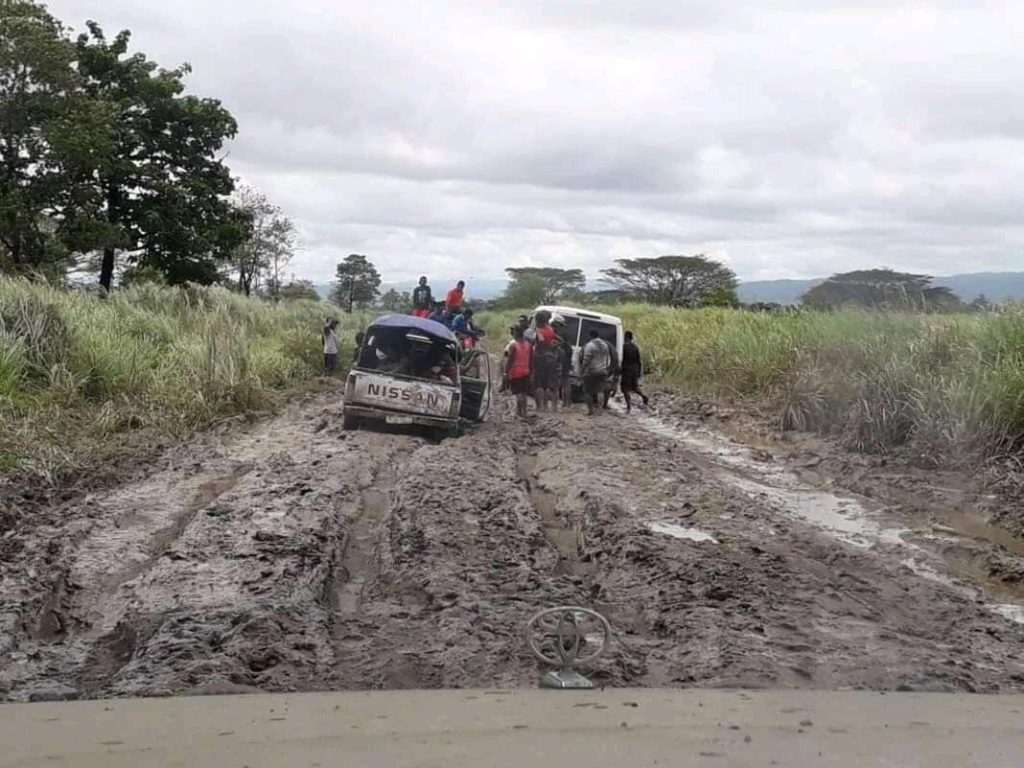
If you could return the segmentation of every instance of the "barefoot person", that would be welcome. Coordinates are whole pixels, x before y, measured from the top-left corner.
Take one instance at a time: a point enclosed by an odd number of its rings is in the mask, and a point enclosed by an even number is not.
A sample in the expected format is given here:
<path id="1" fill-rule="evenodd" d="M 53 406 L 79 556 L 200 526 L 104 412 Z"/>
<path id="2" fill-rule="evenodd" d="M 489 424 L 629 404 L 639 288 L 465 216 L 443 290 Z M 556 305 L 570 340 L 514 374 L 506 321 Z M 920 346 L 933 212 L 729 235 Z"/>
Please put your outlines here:
<path id="1" fill-rule="evenodd" d="M 555 330 L 551 324 L 551 314 L 545 311 L 541 311 L 536 314 L 536 330 L 534 340 L 535 347 L 534 358 L 534 389 L 538 412 L 555 411 L 559 377 L 558 362 L 558 338 Z"/>
<path id="2" fill-rule="evenodd" d="M 559 375 L 558 382 L 558 390 L 556 399 L 563 410 L 569 408 L 572 404 L 572 386 L 571 379 L 573 360 L 573 344 L 567 340 L 568 332 L 564 322 L 556 322 L 552 323 L 558 336 L 557 370 Z"/>
<path id="3" fill-rule="evenodd" d="M 642 358 L 640 350 L 634 341 L 634 334 L 630 331 L 626 331 L 621 364 L 621 375 L 620 384 L 628 412 L 632 410 L 632 395 L 635 394 L 640 396 L 645 407 L 649 402 L 649 397 L 640 390 L 640 380 L 642 376 Z"/>
<path id="4" fill-rule="evenodd" d="M 326 375 L 331 375 L 336 371 L 338 359 L 338 341 L 337 334 L 338 320 L 334 319 L 330 319 L 325 323 L 322 334 L 324 361 L 324 370 Z"/>
<path id="5" fill-rule="evenodd" d="M 530 393 L 533 370 L 533 345 L 525 340 L 522 329 L 517 326 L 513 329 L 513 339 L 506 348 L 503 365 L 504 369 L 503 374 L 509 390 L 516 398 L 517 415 L 521 418 L 527 417 L 527 399 Z"/>
<path id="6" fill-rule="evenodd" d="M 608 379 L 611 369 L 611 357 L 608 344 L 600 338 L 598 331 L 594 329 L 589 332 L 589 339 L 581 352 L 581 368 L 588 415 L 592 415 L 602 407 L 601 398 L 607 386 Z"/>

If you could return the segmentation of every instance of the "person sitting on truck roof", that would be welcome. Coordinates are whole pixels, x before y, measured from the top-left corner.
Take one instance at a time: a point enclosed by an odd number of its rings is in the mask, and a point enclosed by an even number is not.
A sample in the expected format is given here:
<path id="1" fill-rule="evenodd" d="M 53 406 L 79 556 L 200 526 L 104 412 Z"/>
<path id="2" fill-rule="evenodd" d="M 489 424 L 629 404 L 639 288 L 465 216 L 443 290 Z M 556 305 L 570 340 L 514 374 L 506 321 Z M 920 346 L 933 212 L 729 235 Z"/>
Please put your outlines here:
<path id="1" fill-rule="evenodd" d="M 473 310 L 467 308 L 460 314 L 454 318 L 451 324 L 451 330 L 461 341 L 467 338 L 471 338 L 474 342 L 484 335 L 484 331 L 475 324 L 473 320 L 474 314 Z"/>
<path id="2" fill-rule="evenodd" d="M 433 310 L 427 319 L 443 325 L 447 325 L 446 320 L 445 302 L 434 302 Z"/>
<path id="3" fill-rule="evenodd" d="M 460 280 L 455 287 L 448 291 L 446 298 L 446 305 L 449 312 L 454 317 L 461 313 L 465 298 L 465 289 L 466 285 L 464 281 Z"/>
<path id="4" fill-rule="evenodd" d="M 413 290 L 412 297 L 413 309 L 412 314 L 417 317 L 424 318 L 428 318 L 434 305 L 432 293 L 426 276 L 421 276 L 417 287 Z"/>

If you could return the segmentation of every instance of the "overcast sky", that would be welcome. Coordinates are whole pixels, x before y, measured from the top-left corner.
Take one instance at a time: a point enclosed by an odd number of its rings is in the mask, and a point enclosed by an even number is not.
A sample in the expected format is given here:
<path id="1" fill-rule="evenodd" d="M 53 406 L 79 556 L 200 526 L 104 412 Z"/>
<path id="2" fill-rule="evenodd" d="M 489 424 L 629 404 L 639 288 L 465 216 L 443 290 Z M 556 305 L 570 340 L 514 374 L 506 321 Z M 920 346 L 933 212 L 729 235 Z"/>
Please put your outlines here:
<path id="1" fill-rule="evenodd" d="M 495 278 L 511 265 L 583 266 L 592 275 L 618 257 L 708 253 L 728 263 L 744 279 L 818 276 L 850 268 L 884 265 L 939 274 L 1024 267 L 1024 1 L 944 0 L 913 2 L 858 0 L 242 0 L 50 0 L 51 11 L 78 30 L 93 17 L 109 31 L 130 27 L 137 47 L 165 66 L 192 63 L 191 92 L 220 98 L 239 120 L 241 133 L 229 149 L 231 169 L 283 207 L 302 232 L 303 248 L 293 267 L 297 276 L 326 282 L 340 257 L 353 252 L 368 254 L 389 282 L 418 276 Z"/>

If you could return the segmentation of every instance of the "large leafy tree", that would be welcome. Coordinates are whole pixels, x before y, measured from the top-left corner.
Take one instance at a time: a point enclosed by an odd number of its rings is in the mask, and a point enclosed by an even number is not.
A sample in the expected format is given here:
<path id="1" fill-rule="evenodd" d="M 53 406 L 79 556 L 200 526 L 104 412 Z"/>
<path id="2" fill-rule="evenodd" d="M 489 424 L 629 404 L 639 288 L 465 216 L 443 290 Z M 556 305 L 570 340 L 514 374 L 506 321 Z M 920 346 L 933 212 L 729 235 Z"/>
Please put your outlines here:
<path id="1" fill-rule="evenodd" d="M 620 259 L 615 262 L 617 266 L 603 271 L 606 281 L 620 291 L 653 304 L 692 307 L 700 306 L 709 302 L 718 305 L 736 303 L 737 278 L 734 272 L 719 262 L 709 259 L 702 255 L 694 256 L 669 255 L 653 258 Z"/>
<path id="2" fill-rule="evenodd" d="M 251 187 L 243 186 L 236 193 L 232 202 L 234 219 L 242 228 L 242 242 L 231 251 L 230 265 L 235 274 L 239 290 L 247 295 L 260 289 L 262 281 L 266 280 L 267 294 L 276 298 L 282 289 L 282 271 L 293 260 L 297 234 L 293 222 L 283 214 L 279 207 L 271 203 L 263 193 Z"/>
<path id="3" fill-rule="evenodd" d="M 109 41 L 98 24 L 89 21 L 87 34 L 80 35 L 75 46 L 81 85 L 89 98 L 104 106 L 110 117 L 97 141 L 95 187 L 102 200 L 102 214 L 107 225 L 99 283 L 108 290 L 112 283 L 118 250 L 129 252 L 129 261 L 161 271 L 169 283 L 212 282 L 218 278 L 217 260 L 226 258 L 238 241 L 239 229 L 231 219 L 226 197 L 233 190 L 233 180 L 218 153 L 238 129 L 234 118 L 217 101 L 184 94 L 184 77 L 191 71 L 187 65 L 173 70 L 163 70 L 140 53 L 129 54 L 130 32 L 123 31 Z"/>
<path id="4" fill-rule="evenodd" d="M 320 296 L 312 282 L 308 280 L 294 280 L 281 286 L 278 297 L 283 301 L 303 300 L 320 301 Z"/>
<path id="5" fill-rule="evenodd" d="M 0 267 L 23 272 L 64 271 L 79 219 L 76 203 L 84 207 L 88 200 L 77 200 L 75 181 L 89 161 L 90 138 L 89 121 L 95 112 L 78 97 L 79 81 L 73 67 L 75 50 L 66 37 L 62 25 L 39 4 L 25 0 L 0 0 Z"/>
<path id="6" fill-rule="evenodd" d="M 952 311 L 962 308 L 962 303 L 949 288 L 931 286 L 932 276 L 899 272 L 888 269 L 872 269 L 835 274 L 826 281 L 806 292 L 800 301 L 806 306 L 819 309 L 831 309 L 847 306 L 914 311 Z"/>
<path id="7" fill-rule="evenodd" d="M 550 304 L 568 294 L 581 291 L 585 287 L 586 279 L 584 273 L 579 269 L 544 268 L 530 267 L 506 268 L 510 281 L 506 290 L 505 303 L 517 307 L 530 307 L 542 304 Z"/>
<path id="8" fill-rule="evenodd" d="M 412 306 L 412 298 L 410 292 L 400 292 L 394 288 L 391 288 L 380 297 L 379 305 L 383 310 L 391 312 L 399 312 L 407 310 Z"/>
<path id="9" fill-rule="evenodd" d="M 370 305 L 378 295 L 381 278 L 376 268 L 365 255 L 351 254 L 342 262 L 337 265 L 336 280 L 331 293 L 331 300 L 350 314 L 354 307 L 364 308 Z"/>

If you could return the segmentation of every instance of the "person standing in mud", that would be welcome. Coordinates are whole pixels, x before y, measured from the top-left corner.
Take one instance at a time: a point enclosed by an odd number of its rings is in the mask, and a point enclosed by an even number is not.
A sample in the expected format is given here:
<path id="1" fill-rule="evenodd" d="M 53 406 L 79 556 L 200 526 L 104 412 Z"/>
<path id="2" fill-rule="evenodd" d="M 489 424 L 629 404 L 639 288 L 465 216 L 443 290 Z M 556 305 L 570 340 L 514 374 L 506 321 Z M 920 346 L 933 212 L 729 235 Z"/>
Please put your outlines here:
<path id="1" fill-rule="evenodd" d="M 632 411 L 632 395 L 636 394 L 640 396 L 645 407 L 649 404 L 649 397 L 640 390 L 640 381 L 642 374 L 642 358 L 640 350 L 634 341 L 634 334 L 630 331 L 626 331 L 621 366 L 620 387 L 626 403 L 627 413 Z"/>
<path id="2" fill-rule="evenodd" d="M 558 373 L 558 389 L 556 395 L 556 401 L 560 402 L 562 409 L 568 409 L 572 403 L 572 390 L 571 377 L 573 358 L 573 345 L 567 339 L 567 329 L 564 322 L 553 322 L 558 339 L 556 366 Z"/>
<path id="3" fill-rule="evenodd" d="M 558 352 L 558 340 L 557 335 L 550 322 L 551 318 L 550 312 L 542 311 L 536 314 L 536 330 L 534 336 L 534 389 L 538 412 L 553 411 L 556 405 L 559 373 L 557 356 Z"/>
<path id="4" fill-rule="evenodd" d="M 601 396 L 605 392 L 611 369 L 611 357 L 608 344 L 600 338 L 598 331 L 594 329 L 589 332 L 589 339 L 581 353 L 581 368 L 588 415 L 593 415 L 601 406 Z"/>
<path id="5" fill-rule="evenodd" d="M 618 381 L 620 374 L 620 363 L 617 348 L 614 344 L 602 339 L 608 348 L 610 362 L 607 380 L 603 395 L 603 407 L 606 411 L 610 406 L 610 401 L 615 392 L 618 387 Z"/>
<path id="6" fill-rule="evenodd" d="M 504 355 L 503 370 L 503 376 L 509 390 L 516 398 L 517 416 L 524 419 L 527 415 L 528 401 L 534 369 L 534 350 L 533 345 L 526 341 L 522 329 L 517 326 L 512 329 L 513 333 L 513 338 L 506 348 Z"/>
<path id="7" fill-rule="evenodd" d="M 324 362 L 324 369 L 325 375 L 331 375 L 337 370 L 338 354 L 338 341 L 337 334 L 338 320 L 334 319 L 329 319 L 323 328 L 322 335 Z"/>

